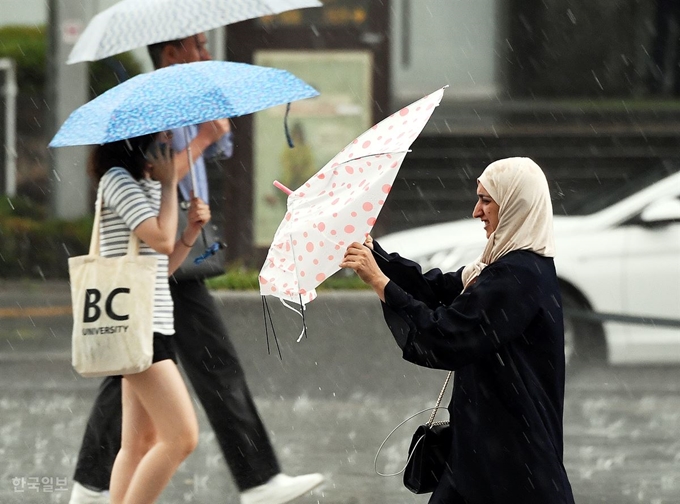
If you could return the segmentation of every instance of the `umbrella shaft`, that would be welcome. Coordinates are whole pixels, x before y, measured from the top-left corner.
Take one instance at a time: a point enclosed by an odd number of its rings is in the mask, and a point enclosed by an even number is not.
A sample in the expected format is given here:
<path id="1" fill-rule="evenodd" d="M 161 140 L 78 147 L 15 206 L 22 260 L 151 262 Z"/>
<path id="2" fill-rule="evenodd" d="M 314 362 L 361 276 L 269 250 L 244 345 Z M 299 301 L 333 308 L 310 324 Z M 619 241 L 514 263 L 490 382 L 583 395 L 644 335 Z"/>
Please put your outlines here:
<path id="1" fill-rule="evenodd" d="M 197 181 L 194 166 L 189 137 L 186 126 L 182 128 L 185 139 L 187 156 L 188 160 L 189 169 L 191 180 L 191 185 L 193 190 L 194 196 L 198 195 L 197 186 Z M 205 236 L 204 239 L 205 242 Z"/>

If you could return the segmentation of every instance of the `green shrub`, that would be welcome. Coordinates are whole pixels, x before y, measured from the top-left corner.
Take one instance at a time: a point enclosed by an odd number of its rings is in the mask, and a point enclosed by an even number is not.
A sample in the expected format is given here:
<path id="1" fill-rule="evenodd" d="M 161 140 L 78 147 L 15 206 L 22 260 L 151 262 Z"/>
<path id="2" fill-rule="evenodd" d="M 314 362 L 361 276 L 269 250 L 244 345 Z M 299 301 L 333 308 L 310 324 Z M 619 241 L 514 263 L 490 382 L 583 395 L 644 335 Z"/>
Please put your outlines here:
<path id="1" fill-rule="evenodd" d="M 216 289 L 239 290 L 259 290 L 258 278 L 259 270 L 249 269 L 239 265 L 226 266 L 226 274 L 209 279 L 206 282 L 209 288 Z M 321 284 L 316 290 L 336 290 L 345 289 L 358 290 L 370 288 L 354 274 L 343 271 L 339 271 Z"/>
<path id="2" fill-rule="evenodd" d="M 223 275 L 208 279 L 206 282 L 209 288 L 216 289 L 239 290 L 255 290 L 259 289 L 258 280 L 258 271 L 256 270 L 245 268 L 239 265 L 227 266 Z"/>
<path id="3" fill-rule="evenodd" d="M 22 94 L 40 94 L 44 92 L 47 76 L 47 38 L 48 34 L 46 26 L 6 26 L 0 28 L 0 57 L 8 57 L 16 60 L 18 88 Z M 88 69 L 90 80 L 91 97 L 96 96 L 113 87 L 119 82 L 114 71 L 108 63 L 104 61 L 91 62 Z M 141 73 L 141 66 L 131 53 L 124 53 L 114 57 L 122 64 L 129 76 L 133 76 Z"/>
<path id="4" fill-rule="evenodd" d="M 0 204 L 0 278 L 68 278 L 68 257 L 87 253 L 92 227 L 92 218 L 88 217 L 73 221 L 67 221 L 52 219 L 45 219 L 45 210 L 25 199 L 18 198 L 10 202 L 5 199 Z"/>
<path id="5" fill-rule="evenodd" d="M 22 93 L 31 94 L 43 92 L 47 74 L 46 65 L 47 41 L 46 27 L 12 26 L 0 27 L 0 57 L 8 57 L 16 60 L 18 86 Z"/>
<path id="6" fill-rule="evenodd" d="M 22 197 L 11 199 L 7 197 L 0 198 L 0 219 L 15 218 L 24 218 L 36 220 L 41 220 L 47 218 L 47 212 L 44 206 L 37 204 L 34 200 Z"/>

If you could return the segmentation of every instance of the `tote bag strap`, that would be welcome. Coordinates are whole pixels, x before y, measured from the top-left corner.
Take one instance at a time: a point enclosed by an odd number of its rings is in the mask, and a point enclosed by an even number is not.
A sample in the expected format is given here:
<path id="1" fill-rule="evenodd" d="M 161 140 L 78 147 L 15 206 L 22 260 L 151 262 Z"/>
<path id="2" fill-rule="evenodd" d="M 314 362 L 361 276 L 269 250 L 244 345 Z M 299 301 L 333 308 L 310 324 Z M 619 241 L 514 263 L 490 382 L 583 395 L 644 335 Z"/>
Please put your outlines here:
<path id="1" fill-rule="evenodd" d="M 90 256 L 100 256 L 100 226 L 103 201 L 103 188 L 100 181 L 98 188 L 95 206 L 95 213 L 91 238 L 89 253 Z M 128 241 L 127 255 L 135 256 L 139 254 L 139 239 L 134 232 L 130 231 L 130 237 Z"/>
<path id="2" fill-rule="evenodd" d="M 101 182 L 98 185 L 97 195 L 95 205 L 95 213 L 91 238 L 89 253 L 90 256 L 98 256 L 100 253 L 100 224 L 101 218 L 102 198 L 103 190 Z"/>

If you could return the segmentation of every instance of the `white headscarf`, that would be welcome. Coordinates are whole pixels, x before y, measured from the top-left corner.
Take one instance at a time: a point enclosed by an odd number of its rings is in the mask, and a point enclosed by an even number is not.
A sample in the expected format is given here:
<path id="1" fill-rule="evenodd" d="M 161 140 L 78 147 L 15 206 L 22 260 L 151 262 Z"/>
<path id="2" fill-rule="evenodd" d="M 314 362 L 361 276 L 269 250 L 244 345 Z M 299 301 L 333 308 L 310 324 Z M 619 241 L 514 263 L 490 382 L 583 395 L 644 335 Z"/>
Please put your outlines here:
<path id="1" fill-rule="evenodd" d="M 487 191 L 493 200 L 499 205 L 498 224 L 496 229 L 489 237 L 482 255 L 463 269 L 462 278 L 465 287 L 471 284 L 484 268 L 509 252 L 516 250 L 529 250 L 546 257 L 554 257 L 555 251 L 553 232 L 553 215 L 548 184 L 545 176 L 540 167 L 532 159 L 516 157 L 499 160 L 488 165 L 478 180 Z"/>

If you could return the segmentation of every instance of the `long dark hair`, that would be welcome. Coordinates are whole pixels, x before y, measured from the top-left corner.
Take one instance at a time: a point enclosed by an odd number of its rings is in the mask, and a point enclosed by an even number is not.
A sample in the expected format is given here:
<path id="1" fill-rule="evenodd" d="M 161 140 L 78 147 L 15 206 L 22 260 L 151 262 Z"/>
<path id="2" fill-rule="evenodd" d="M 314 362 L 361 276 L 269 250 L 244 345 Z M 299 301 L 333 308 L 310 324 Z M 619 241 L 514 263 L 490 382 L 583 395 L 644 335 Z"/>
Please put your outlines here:
<path id="1" fill-rule="evenodd" d="M 88 172 L 97 183 L 105 173 L 112 167 L 121 167 L 126 169 L 137 181 L 143 177 L 146 161 L 144 154 L 155 139 L 155 134 L 149 134 L 124 140 L 103 144 L 98 146 L 93 149 L 90 155 L 88 165 Z"/>

